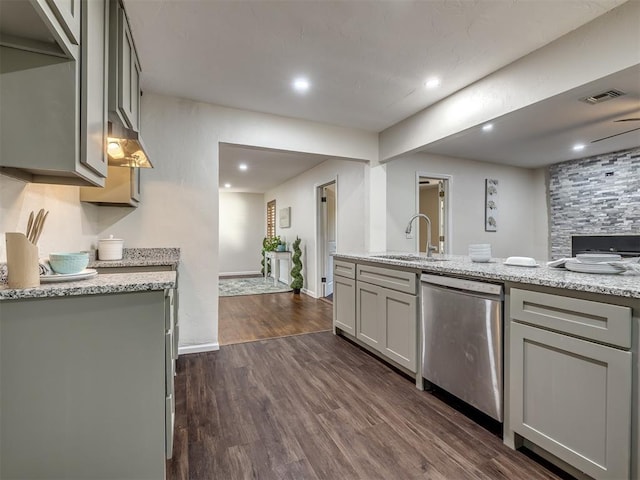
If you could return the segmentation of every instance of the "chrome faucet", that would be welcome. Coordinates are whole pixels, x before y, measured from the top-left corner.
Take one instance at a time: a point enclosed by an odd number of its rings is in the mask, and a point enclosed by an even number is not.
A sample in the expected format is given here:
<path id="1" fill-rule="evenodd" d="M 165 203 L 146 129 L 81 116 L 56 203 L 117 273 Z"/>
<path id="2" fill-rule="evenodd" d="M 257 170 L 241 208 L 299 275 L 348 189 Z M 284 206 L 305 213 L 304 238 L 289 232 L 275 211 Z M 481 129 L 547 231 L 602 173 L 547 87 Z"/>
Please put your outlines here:
<path id="1" fill-rule="evenodd" d="M 407 235 L 411 234 L 412 228 L 412 224 L 413 220 L 420 217 L 426 220 L 427 224 L 427 235 L 426 250 L 427 258 L 432 257 L 432 252 L 436 250 L 436 246 L 431 246 L 430 242 L 431 240 L 431 221 L 427 215 L 418 213 L 412 216 L 409 221 L 405 231 Z"/>

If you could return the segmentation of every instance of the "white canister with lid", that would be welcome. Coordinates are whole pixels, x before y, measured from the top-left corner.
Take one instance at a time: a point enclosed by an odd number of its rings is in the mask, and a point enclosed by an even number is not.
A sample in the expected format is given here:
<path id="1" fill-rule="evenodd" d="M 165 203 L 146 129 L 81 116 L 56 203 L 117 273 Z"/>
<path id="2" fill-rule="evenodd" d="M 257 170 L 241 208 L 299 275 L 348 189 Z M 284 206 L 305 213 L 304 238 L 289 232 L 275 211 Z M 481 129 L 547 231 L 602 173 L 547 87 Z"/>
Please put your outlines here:
<path id="1" fill-rule="evenodd" d="M 98 243 L 98 260 L 121 260 L 123 257 L 123 248 L 124 240 L 122 239 L 113 238 L 113 235 L 110 235 L 109 238 L 104 239 L 100 239 Z"/>

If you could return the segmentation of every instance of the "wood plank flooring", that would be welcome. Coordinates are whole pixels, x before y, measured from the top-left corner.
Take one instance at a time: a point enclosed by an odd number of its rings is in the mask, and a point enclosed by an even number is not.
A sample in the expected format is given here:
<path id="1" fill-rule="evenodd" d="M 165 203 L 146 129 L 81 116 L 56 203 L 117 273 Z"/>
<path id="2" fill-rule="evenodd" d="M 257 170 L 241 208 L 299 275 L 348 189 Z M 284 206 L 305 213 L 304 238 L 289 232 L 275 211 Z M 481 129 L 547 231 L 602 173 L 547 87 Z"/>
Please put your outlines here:
<path id="1" fill-rule="evenodd" d="M 325 332 L 225 346 L 216 352 L 183 356 L 179 359 L 176 386 L 176 427 L 173 459 L 167 462 L 169 480 L 256 479 L 367 479 L 497 480 L 516 479 L 558 479 L 555 475 L 523 454 L 506 448 L 500 439 L 430 394 L 416 390 L 414 383 L 344 339 Z"/>
<path id="2" fill-rule="evenodd" d="M 297 295 L 290 292 L 282 293 L 226 297 L 219 297 L 219 345 L 226 345 L 271 338 L 315 332 L 326 331 L 332 328 L 332 305 L 304 294 Z"/>

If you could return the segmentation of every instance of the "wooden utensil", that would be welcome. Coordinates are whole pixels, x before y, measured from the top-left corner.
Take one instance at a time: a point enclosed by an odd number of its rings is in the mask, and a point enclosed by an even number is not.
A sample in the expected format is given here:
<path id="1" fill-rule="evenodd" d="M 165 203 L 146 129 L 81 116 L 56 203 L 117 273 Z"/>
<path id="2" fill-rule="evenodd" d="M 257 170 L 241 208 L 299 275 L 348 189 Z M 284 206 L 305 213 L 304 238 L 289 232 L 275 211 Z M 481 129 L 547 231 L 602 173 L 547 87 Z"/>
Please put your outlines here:
<path id="1" fill-rule="evenodd" d="M 29 238 L 31 229 L 33 225 L 34 216 L 34 212 L 32 211 L 31 210 L 29 217 L 28 223 L 26 231 L 26 237 Z"/>
<path id="2" fill-rule="evenodd" d="M 50 211 L 46 211 L 46 212 L 42 217 L 37 229 L 35 236 L 35 239 L 33 243 L 36 244 L 38 242 L 44 226 L 45 221 Z"/>
<path id="3" fill-rule="evenodd" d="M 30 231 L 27 237 L 29 241 L 29 242 L 33 243 L 34 235 L 36 229 L 41 216 L 40 211 L 36 214 L 36 215 Z"/>

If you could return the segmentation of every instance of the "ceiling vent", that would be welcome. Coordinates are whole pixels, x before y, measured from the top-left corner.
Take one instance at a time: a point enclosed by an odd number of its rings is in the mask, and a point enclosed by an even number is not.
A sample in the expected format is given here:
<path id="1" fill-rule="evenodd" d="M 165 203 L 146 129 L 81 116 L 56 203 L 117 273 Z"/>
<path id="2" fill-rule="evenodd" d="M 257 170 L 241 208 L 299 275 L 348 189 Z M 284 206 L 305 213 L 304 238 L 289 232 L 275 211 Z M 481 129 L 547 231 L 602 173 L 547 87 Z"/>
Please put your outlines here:
<path id="1" fill-rule="evenodd" d="M 613 89 L 607 91 L 580 99 L 580 101 L 593 105 L 601 103 L 621 96 L 626 95 L 626 93 Z"/>

